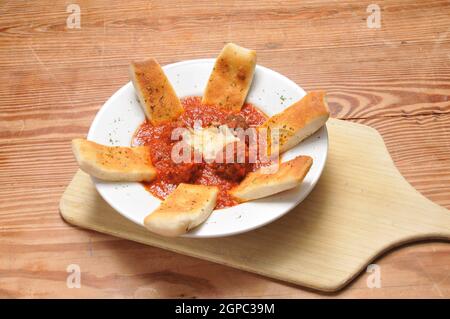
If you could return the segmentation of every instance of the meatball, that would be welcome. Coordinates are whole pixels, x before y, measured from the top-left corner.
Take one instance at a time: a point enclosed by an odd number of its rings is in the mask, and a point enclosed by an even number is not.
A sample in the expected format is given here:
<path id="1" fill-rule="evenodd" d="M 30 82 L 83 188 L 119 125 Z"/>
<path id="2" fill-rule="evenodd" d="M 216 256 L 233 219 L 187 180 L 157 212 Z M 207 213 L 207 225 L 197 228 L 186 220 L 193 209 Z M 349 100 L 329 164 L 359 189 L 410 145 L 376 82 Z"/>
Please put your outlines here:
<path id="1" fill-rule="evenodd" d="M 174 184 L 184 183 L 188 183 L 195 179 L 201 172 L 202 167 L 203 163 L 196 163 L 192 160 L 191 162 L 185 163 L 184 162 L 178 163 L 173 162 L 171 156 L 171 152 L 172 148 L 171 145 L 160 143 L 153 149 L 153 153 L 151 159 L 152 163 L 156 168 L 158 173 L 157 175 L 168 182 Z"/>
<path id="2" fill-rule="evenodd" d="M 213 169 L 215 170 L 216 174 L 226 179 L 238 182 L 242 180 L 245 176 L 247 173 L 247 167 L 246 163 L 212 163 Z"/>
<path id="3" fill-rule="evenodd" d="M 216 174 L 226 179 L 238 182 L 244 178 L 249 171 L 251 171 L 252 165 L 248 163 L 248 148 L 246 144 L 244 144 L 245 149 L 244 154 L 245 158 L 243 163 L 238 162 L 237 153 L 237 146 L 240 144 L 234 143 L 233 148 L 233 153 L 227 157 L 226 152 L 226 146 L 222 152 L 223 157 L 216 157 L 216 161 L 209 164 Z"/>
<path id="4" fill-rule="evenodd" d="M 235 114 L 231 114 L 227 116 L 226 120 L 226 124 L 228 127 L 233 129 L 240 128 L 244 130 L 245 130 L 249 127 L 245 119 L 242 115 Z"/>
<path id="5" fill-rule="evenodd" d="M 194 163 L 178 163 L 178 164 L 167 166 L 163 174 L 166 176 L 166 180 L 173 184 L 188 183 L 194 180 L 198 177 L 201 172 L 201 165 Z"/>

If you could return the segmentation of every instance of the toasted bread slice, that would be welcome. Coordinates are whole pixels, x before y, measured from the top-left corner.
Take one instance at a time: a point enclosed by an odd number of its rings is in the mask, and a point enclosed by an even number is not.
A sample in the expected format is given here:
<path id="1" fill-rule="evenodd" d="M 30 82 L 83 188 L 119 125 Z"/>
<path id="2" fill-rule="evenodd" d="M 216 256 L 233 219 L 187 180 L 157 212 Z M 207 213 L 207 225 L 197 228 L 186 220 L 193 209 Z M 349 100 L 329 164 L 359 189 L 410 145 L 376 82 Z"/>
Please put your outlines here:
<path id="1" fill-rule="evenodd" d="M 149 150 L 147 146 L 131 147 L 105 146 L 94 142 L 83 139 L 74 139 L 72 142 L 72 150 L 81 169 L 88 174 L 102 180 L 109 181 L 135 182 L 142 181 L 152 181 L 156 175 L 156 171 L 151 163 Z"/>
<path id="2" fill-rule="evenodd" d="M 311 157 L 307 156 L 300 156 L 288 161 L 280 164 L 277 171 L 271 174 L 266 174 L 262 172 L 262 169 L 249 173 L 240 184 L 229 191 L 229 192 L 238 202 L 244 202 L 269 196 L 298 186 L 303 180 L 310 168 L 313 161 Z"/>
<path id="3" fill-rule="evenodd" d="M 323 91 L 315 91 L 307 93 L 307 95 L 284 110 L 268 119 L 260 128 L 267 128 L 268 133 L 274 129 L 278 129 L 279 137 L 279 152 L 282 153 L 290 149 L 314 133 L 325 124 L 329 117 L 329 111 L 326 99 L 326 93 Z"/>
<path id="4" fill-rule="evenodd" d="M 153 232 L 163 236 L 178 236 L 183 234 L 202 223 L 209 217 L 215 206 L 218 193 L 218 188 L 214 186 L 194 185 L 181 183 L 161 204 L 155 211 L 144 218 L 144 224 L 146 228 Z"/>
<path id="5" fill-rule="evenodd" d="M 256 64 L 256 52 L 236 45 L 232 43 L 228 43 L 222 50 L 216 61 L 203 96 L 202 103 L 208 105 L 215 105 L 223 109 L 239 111 L 244 103 L 252 81 Z"/>
<path id="6" fill-rule="evenodd" d="M 137 62 L 132 62 L 130 68 L 130 76 L 139 99 L 147 118 L 153 125 L 157 125 L 167 121 L 175 120 L 184 110 L 181 103 L 168 79 L 164 73 L 161 67 L 155 59 L 151 58 L 146 60 Z"/>

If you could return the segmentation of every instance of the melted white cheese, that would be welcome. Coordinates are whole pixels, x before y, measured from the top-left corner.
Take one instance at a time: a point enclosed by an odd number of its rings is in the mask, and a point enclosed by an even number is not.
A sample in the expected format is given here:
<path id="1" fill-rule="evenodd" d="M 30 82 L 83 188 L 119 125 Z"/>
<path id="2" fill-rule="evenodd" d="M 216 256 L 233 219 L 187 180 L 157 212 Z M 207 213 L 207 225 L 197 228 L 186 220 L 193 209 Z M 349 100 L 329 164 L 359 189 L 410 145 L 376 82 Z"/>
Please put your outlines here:
<path id="1" fill-rule="evenodd" d="M 239 138 L 235 137 L 227 125 L 223 125 L 219 127 L 196 128 L 189 134 L 185 137 L 185 141 L 194 148 L 194 149 L 202 154 L 204 159 L 208 161 L 216 158 L 217 153 L 223 149 L 227 144 L 239 141 Z"/>

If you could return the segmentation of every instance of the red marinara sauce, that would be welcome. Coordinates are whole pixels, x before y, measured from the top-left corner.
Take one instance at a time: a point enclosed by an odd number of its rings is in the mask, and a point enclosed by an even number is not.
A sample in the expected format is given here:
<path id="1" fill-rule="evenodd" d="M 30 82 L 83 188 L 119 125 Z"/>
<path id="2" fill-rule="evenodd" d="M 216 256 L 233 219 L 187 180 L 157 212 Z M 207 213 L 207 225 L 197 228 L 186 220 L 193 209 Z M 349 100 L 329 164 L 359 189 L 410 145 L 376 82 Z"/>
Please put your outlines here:
<path id="1" fill-rule="evenodd" d="M 226 111 L 214 106 L 201 105 L 201 97 L 188 97 L 181 100 L 185 111 L 177 120 L 154 126 L 146 120 L 137 130 L 132 141 L 132 146 L 145 145 L 150 147 L 151 160 L 157 171 L 157 177 L 153 182 L 143 183 L 148 192 L 161 199 L 165 199 L 180 183 L 197 184 L 220 187 L 216 205 L 216 209 L 233 206 L 238 203 L 229 195 L 227 191 L 238 184 L 248 172 L 254 171 L 259 165 L 254 163 L 233 163 L 227 164 L 205 163 L 174 163 L 171 158 L 171 153 L 173 145 L 178 142 L 171 139 L 172 130 L 181 127 L 193 127 L 195 121 L 201 121 L 203 127 L 225 125 L 231 128 L 240 127 L 257 127 L 266 121 L 267 116 L 251 104 L 245 103 L 239 112 Z"/>

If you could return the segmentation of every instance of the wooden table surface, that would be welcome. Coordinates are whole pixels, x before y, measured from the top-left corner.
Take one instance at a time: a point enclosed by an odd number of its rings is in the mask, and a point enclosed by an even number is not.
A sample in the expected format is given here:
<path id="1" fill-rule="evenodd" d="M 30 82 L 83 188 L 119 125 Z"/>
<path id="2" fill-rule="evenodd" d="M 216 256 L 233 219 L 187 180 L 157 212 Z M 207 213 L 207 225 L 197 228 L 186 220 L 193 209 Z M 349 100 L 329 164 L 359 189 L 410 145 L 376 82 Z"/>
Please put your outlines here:
<path id="1" fill-rule="evenodd" d="M 411 184 L 431 200 L 450 210 L 450 1 L 439 0 L 347 1 L 318 0 L 312 1 L 202 1 L 47 1 L 1 1 L 0 9 L 0 297 L 329 297 L 450 297 L 450 244 L 442 242 L 420 243 L 399 249 L 376 260 L 381 272 L 381 288 L 367 288 L 368 273 L 363 273 L 347 288 L 336 294 L 326 295 L 223 266 L 70 226 L 61 219 L 58 209 L 60 196 L 77 169 L 70 147 L 70 139 L 85 136 L 96 113 L 109 96 L 128 81 L 128 65 L 131 60 L 153 56 L 164 64 L 192 58 L 215 57 L 224 44 L 231 41 L 258 51 L 258 63 L 284 74 L 307 90 L 327 89 L 333 117 L 367 124 L 379 130 L 398 168 Z M 67 288 L 67 268 L 71 263 L 81 267 L 81 288 Z M 81 10 L 80 29 L 67 27 L 67 5 L 77 3 Z M 367 28 L 368 5 L 375 3 L 381 8 L 381 28 Z"/>

